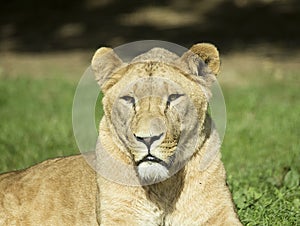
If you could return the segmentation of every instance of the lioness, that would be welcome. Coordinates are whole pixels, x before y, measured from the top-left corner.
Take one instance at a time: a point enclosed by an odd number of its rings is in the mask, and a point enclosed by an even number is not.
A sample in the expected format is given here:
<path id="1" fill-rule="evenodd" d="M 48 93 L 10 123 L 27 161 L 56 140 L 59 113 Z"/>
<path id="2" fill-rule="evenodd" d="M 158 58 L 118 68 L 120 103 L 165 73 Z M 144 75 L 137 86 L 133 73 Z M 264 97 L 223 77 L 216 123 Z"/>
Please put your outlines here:
<path id="1" fill-rule="evenodd" d="M 124 63 L 111 48 L 102 47 L 95 53 L 91 65 L 104 95 L 103 102 L 104 115 L 100 123 L 99 140 L 95 155 L 91 154 L 88 158 L 93 159 L 99 170 L 118 171 L 118 166 L 112 169 L 103 159 L 101 150 L 105 150 L 117 163 L 132 167 L 141 186 L 134 186 L 110 180 L 95 172 L 81 155 L 49 160 L 27 169 L 0 175 L 0 225 L 132 225 L 167 225 L 171 226 L 194 225 L 241 225 L 235 212 L 231 196 L 225 181 L 225 171 L 218 151 L 220 143 L 217 133 L 213 126 L 208 112 L 209 86 L 219 72 L 220 61 L 217 49 L 211 44 L 202 43 L 195 45 L 180 57 L 175 54 L 160 48 L 155 48 L 134 58 L 130 63 Z M 118 172 L 122 177 L 122 172 Z"/>

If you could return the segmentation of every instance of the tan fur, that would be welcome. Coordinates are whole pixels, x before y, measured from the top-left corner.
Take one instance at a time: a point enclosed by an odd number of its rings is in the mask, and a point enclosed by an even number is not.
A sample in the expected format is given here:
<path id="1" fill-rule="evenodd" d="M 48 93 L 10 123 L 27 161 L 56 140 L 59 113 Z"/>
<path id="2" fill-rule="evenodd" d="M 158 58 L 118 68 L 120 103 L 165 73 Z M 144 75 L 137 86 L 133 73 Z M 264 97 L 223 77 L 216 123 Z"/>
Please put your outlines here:
<path id="1" fill-rule="evenodd" d="M 195 45 L 181 57 L 159 48 L 154 49 L 133 59 L 130 63 L 124 63 L 110 48 L 100 48 L 95 54 L 92 61 L 92 68 L 104 94 L 103 102 L 104 114 L 100 124 L 100 145 L 114 159 L 133 168 L 142 185 L 134 186 L 118 183 L 95 173 L 80 155 L 49 160 L 25 170 L 0 175 L 0 225 L 101 225 L 105 226 L 118 225 L 174 226 L 189 225 L 241 225 L 236 215 L 230 193 L 225 181 L 225 172 L 219 151 L 219 139 L 207 111 L 210 94 L 209 86 L 219 71 L 219 53 L 213 45 L 204 43 Z M 106 172 L 122 175 L 122 171 L 109 164 L 101 163 L 102 154 L 98 145 L 95 155 L 91 154 L 90 159 L 94 159 L 100 170 L 104 165 Z M 142 161 L 147 153 L 146 147 L 140 137 L 146 138 L 156 136 L 156 140 L 147 150 L 165 164 Z M 175 93 L 183 93 L 184 95 L 177 97 L 167 106 L 167 100 Z M 180 140 L 187 145 L 188 149 L 179 147 Z M 134 105 L 128 95 L 138 101 Z M 196 137 L 197 142 L 192 145 Z"/>
<path id="2" fill-rule="evenodd" d="M 37 165 L 22 171 L 18 171 L 0 175 L 0 225 L 5 225 L 10 226 L 15 225 L 34 226 L 47 225 L 51 226 L 56 225 L 97 225 L 95 208 L 96 200 L 95 172 L 91 169 L 82 156 L 73 156 L 48 160 Z"/>

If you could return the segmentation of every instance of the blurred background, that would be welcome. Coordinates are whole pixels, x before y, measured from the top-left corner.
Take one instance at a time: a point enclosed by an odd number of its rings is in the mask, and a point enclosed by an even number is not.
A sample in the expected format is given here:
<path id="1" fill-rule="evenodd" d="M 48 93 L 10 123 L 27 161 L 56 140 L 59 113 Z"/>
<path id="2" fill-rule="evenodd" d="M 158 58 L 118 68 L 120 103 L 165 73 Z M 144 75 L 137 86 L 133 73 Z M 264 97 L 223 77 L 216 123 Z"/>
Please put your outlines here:
<path id="1" fill-rule="evenodd" d="M 95 50 L 102 46 L 115 47 L 133 41 L 151 39 L 173 42 L 187 48 L 198 42 L 210 42 L 217 46 L 221 54 L 222 64 L 219 81 L 222 86 L 227 108 L 227 129 L 222 148 L 223 158 L 227 170 L 228 180 L 240 217 L 245 225 L 300 225 L 300 196 L 299 181 L 300 159 L 300 28 L 300 0 L 294 0 L 128 0 L 44 0 L 12 0 L 1 2 L 0 13 L 0 172 L 24 168 L 48 158 L 79 153 L 73 136 L 71 119 L 73 98 L 77 83 L 87 67 Z M 100 100 L 96 110 L 96 118 L 102 114 Z"/>
<path id="2" fill-rule="evenodd" d="M 286 70 L 297 70 L 300 45 L 300 32 L 299 28 L 300 14 L 300 4 L 298 0 L 189 0 L 185 1 L 177 0 L 132 0 L 128 1 L 116 0 L 48 0 L 44 1 L 30 0 L 25 1 L 17 0 L 3 1 L 0 10 L 0 76 L 18 76 L 23 73 L 33 76 L 52 76 L 59 71 L 63 72 L 61 76 L 79 77 L 84 69 L 89 63 L 93 53 L 98 47 L 103 46 L 115 47 L 132 41 L 149 39 L 164 40 L 188 47 L 197 42 L 212 42 L 220 49 L 224 64 L 223 72 L 227 75 L 221 77 L 234 83 L 243 82 L 235 77 L 236 73 L 228 68 L 226 62 L 228 56 L 235 62 L 230 62 L 231 67 L 241 67 L 256 68 L 261 67 L 273 70 L 277 79 L 284 76 Z M 232 75 L 227 76 L 228 69 Z M 241 57 L 246 58 L 240 62 Z"/>
<path id="3" fill-rule="evenodd" d="M 72 71 L 87 65 L 94 51 L 101 46 L 115 47 L 128 42 L 147 39 L 164 40 L 188 47 L 195 43 L 204 41 L 214 43 L 219 49 L 223 56 L 236 55 L 239 60 L 241 55 L 255 58 L 262 57 L 267 60 L 271 59 L 276 61 L 276 64 L 290 63 L 289 67 L 293 67 L 300 50 L 300 32 L 299 28 L 300 14 L 300 4 L 298 0 L 190 0 L 185 1 L 177 0 L 132 0 L 128 1 L 116 0 L 48 0 L 44 1 L 30 0 L 24 1 L 12 0 L 3 2 L 0 9 L 0 59 L 2 74 L 19 74 L 18 69 L 23 72 L 39 69 L 38 62 L 44 62 L 54 63 L 63 70 L 69 68 L 72 77 L 80 75 Z M 44 72 L 35 74 L 40 75 L 50 71 Z M 26 62 L 26 68 L 21 66 Z M 17 68 L 14 64 L 21 64 Z"/>
<path id="4" fill-rule="evenodd" d="M 298 0 L 216 0 L 212 1 L 206 0 L 165 0 L 157 1 L 135 0 L 128 1 L 116 0 L 76 0 L 72 1 L 64 0 L 43 1 L 31 0 L 24 1 L 12 0 L 1 3 L 1 50 L 24 52 L 47 52 L 72 50 L 76 49 L 85 50 L 93 50 L 100 45 L 115 46 L 132 41 L 143 39 L 151 39 L 166 40 L 187 46 L 199 41 L 207 40 L 213 42 L 221 48 L 223 53 L 245 50 L 249 50 L 262 45 L 272 46 L 276 48 L 297 51 L 300 43 L 299 35 L 300 5 Z"/>

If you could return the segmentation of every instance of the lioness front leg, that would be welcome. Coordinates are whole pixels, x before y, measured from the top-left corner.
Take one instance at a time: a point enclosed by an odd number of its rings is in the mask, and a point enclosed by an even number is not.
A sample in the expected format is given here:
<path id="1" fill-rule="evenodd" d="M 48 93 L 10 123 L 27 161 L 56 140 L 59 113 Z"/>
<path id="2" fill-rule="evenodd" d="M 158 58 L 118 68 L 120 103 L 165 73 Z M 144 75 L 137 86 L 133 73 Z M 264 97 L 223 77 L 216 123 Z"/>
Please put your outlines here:
<path id="1" fill-rule="evenodd" d="M 230 206 L 225 208 L 213 218 L 206 222 L 205 225 L 206 226 L 212 226 L 210 225 L 219 226 L 242 226 L 242 225 L 238 218 L 236 213 L 233 208 L 233 207 Z"/>
<path id="2" fill-rule="evenodd" d="M 162 219 L 162 213 L 157 206 L 152 203 L 146 198 L 145 191 L 142 186 L 130 186 L 122 185 L 112 182 L 107 181 L 100 177 L 98 180 L 100 186 L 99 189 L 98 206 L 97 211 L 98 221 L 99 225 L 104 226 L 120 225 L 137 226 L 156 226 L 161 225 Z"/>
<path id="3" fill-rule="evenodd" d="M 162 221 L 163 219 L 160 215 L 159 210 L 155 211 L 150 205 L 150 211 L 145 205 L 141 208 L 136 208 L 138 204 L 132 203 L 129 201 L 124 202 L 124 200 L 120 200 L 119 199 L 120 203 L 113 202 L 111 205 L 107 206 L 102 201 L 103 209 L 102 207 L 99 220 L 99 225 L 104 226 L 120 225 L 129 226 L 155 226 L 162 225 Z"/>

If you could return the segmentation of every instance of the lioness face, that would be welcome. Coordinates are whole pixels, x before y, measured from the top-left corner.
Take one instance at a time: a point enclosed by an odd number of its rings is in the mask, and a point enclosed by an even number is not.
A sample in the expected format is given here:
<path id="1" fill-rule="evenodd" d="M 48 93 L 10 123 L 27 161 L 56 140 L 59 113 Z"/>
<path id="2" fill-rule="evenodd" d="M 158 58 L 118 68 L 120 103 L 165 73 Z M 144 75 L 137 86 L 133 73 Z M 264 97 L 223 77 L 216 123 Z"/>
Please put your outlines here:
<path id="1" fill-rule="evenodd" d="M 104 99 L 105 114 L 110 116 L 111 127 L 117 135 L 120 144 L 126 149 L 136 169 L 141 180 L 145 182 L 154 182 L 164 180 L 179 170 L 184 163 L 193 153 L 195 149 L 199 132 L 199 120 L 202 121 L 206 112 L 207 102 L 204 94 L 199 85 L 190 83 L 190 88 L 195 87 L 198 99 L 195 101 L 198 112 L 193 101 L 193 96 L 189 95 L 185 87 L 179 83 L 186 84 L 188 80 L 180 71 L 170 68 L 166 69 L 167 66 L 160 63 L 154 64 L 145 64 L 138 64 L 130 68 L 120 81 L 110 89 Z"/>
<path id="2" fill-rule="evenodd" d="M 166 179 L 176 173 L 197 150 L 203 142 L 205 136 L 204 125 L 207 111 L 209 87 L 208 82 L 214 79 L 219 70 L 219 59 L 218 52 L 215 47 L 209 44 L 198 44 L 193 46 L 191 50 L 179 57 L 163 49 L 153 49 L 132 60 L 129 64 L 125 64 L 111 49 L 103 47 L 96 52 L 92 61 L 92 66 L 104 95 L 103 101 L 104 119 L 112 139 L 120 152 L 113 154 L 126 163 L 133 165 L 140 180 L 145 184 L 155 183 Z"/>

